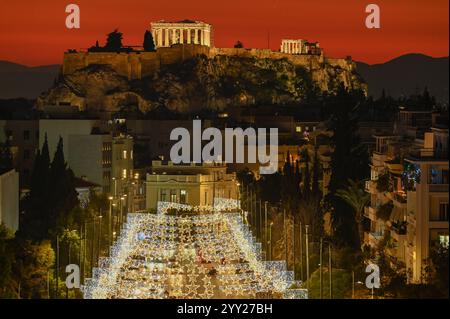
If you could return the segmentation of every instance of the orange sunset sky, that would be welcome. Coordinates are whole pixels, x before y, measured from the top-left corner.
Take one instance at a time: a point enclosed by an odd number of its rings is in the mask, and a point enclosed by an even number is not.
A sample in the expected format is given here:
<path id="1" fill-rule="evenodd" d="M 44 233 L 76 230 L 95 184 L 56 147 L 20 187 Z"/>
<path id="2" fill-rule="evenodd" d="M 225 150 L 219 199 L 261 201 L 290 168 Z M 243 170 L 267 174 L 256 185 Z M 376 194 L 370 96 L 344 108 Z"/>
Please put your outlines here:
<path id="1" fill-rule="evenodd" d="M 215 29 L 215 46 L 220 47 L 232 47 L 236 40 L 241 40 L 246 47 L 265 48 L 268 44 L 268 36 L 270 32 L 270 47 L 277 51 L 282 38 L 299 38 L 320 42 L 327 56 L 340 57 L 350 55 L 356 60 L 371 63 L 380 63 L 406 53 L 422 53 L 436 57 L 448 56 L 449 44 L 449 31 L 448 0 L 226 0 L 25 0 L 0 0 L 0 60 L 6 60 L 33 66 L 37 65 L 62 63 L 63 51 L 69 48 L 82 49 L 93 45 L 97 39 L 103 46 L 106 34 L 116 28 L 124 32 L 124 45 L 141 45 L 144 31 L 149 28 L 150 22 L 163 19 L 168 21 L 187 19 L 200 20 L 212 24 Z M 81 11 L 81 29 L 71 30 L 65 28 L 65 6 L 71 3 L 79 4 Z M 364 22 L 366 17 L 365 6 L 371 3 L 379 4 L 381 11 L 381 29 L 366 29 Z"/>

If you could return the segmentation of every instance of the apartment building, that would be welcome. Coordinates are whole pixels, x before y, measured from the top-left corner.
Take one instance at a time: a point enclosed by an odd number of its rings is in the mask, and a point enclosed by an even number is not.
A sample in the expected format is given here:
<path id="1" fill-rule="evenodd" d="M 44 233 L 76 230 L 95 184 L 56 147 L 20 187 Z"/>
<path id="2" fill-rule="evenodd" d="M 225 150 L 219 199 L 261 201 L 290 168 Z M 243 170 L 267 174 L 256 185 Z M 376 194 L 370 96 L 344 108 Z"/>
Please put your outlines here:
<path id="1" fill-rule="evenodd" d="M 366 183 L 366 190 L 370 195 L 370 204 L 365 207 L 364 215 L 370 222 L 364 238 L 364 243 L 374 248 L 378 246 L 381 239 L 387 239 L 386 250 L 392 261 L 404 262 L 409 275 L 408 280 L 416 283 L 422 281 L 422 273 L 429 261 L 430 251 L 440 245 L 448 245 L 448 126 L 433 127 L 422 135 L 409 128 L 407 134 L 403 135 L 382 134 L 374 136 L 376 143 L 371 160 L 371 178 Z"/>

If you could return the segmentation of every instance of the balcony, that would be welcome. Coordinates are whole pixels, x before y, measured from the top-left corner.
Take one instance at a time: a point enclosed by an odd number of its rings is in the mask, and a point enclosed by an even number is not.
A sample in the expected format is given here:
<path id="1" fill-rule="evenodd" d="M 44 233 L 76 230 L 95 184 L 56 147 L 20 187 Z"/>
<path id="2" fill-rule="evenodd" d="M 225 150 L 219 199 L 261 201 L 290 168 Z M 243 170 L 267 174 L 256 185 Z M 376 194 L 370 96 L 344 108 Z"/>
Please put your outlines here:
<path id="1" fill-rule="evenodd" d="M 391 227 L 391 238 L 398 242 L 404 241 L 406 239 L 407 223 L 405 222 L 396 222 L 398 223 L 393 223 Z"/>
<path id="2" fill-rule="evenodd" d="M 396 192 L 389 192 L 388 194 L 387 192 L 387 197 L 391 200 L 395 206 L 400 208 L 405 209 L 407 204 L 407 197 L 406 193 Z"/>
<path id="3" fill-rule="evenodd" d="M 429 184 L 429 192 L 444 193 L 448 193 L 449 191 L 449 185 L 447 184 Z"/>
<path id="4" fill-rule="evenodd" d="M 365 188 L 366 192 L 373 194 L 377 193 L 376 185 L 376 181 L 372 180 L 369 180 L 365 182 Z"/>
<path id="5" fill-rule="evenodd" d="M 413 226 L 416 227 L 416 218 L 414 213 L 412 212 L 408 212 L 407 217 L 407 222 L 408 224 Z"/>
<path id="6" fill-rule="evenodd" d="M 370 232 L 368 233 L 364 233 L 368 236 L 365 236 L 366 243 L 373 247 L 376 247 L 381 239 L 383 238 L 383 234 L 380 232 Z"/>
<path id="7" fill-rule="evenodd" d="M 377 220 L 376 211 L 373 207 L 369 206 L 365 206 L 367 207 L 364 207 L 364 216 L 373 221 L 375 221 Z"/>
<path id="8" fill-rule="evenodd" d="M 186 175 L 159 175 L 154 174 L 156 175 L 147 175 L 147 182 L 167 182 L 188 183 L 195 183 L 199 182 L 199 176 L 197 175 L 190 175 L 192 176 Z"/>

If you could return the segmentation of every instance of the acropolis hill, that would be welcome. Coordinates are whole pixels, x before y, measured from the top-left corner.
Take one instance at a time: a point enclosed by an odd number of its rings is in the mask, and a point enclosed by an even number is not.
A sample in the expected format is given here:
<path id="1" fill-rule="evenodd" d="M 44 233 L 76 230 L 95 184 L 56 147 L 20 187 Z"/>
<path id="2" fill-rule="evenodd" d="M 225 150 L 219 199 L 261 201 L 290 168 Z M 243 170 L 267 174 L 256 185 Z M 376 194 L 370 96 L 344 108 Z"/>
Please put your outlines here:
<path id="1" fill-rule="evenodd" d="M 50 105 L 73 105 L 82 110 L 117 111 L 126 106 L 134 105 L 144 112 L 162 105 L 173 111 L 187 112 L 204 108 L 219 110 L 229 105 L 282 104 L 293 104 L 301 102 L 308 90 L 315 87 L 323 91 L 332 91 L 340 82 L 350 88 L 368 90 L 356 71 L 356 67 L 351 58 L 343 59 L 326 58 L 315 42 L 312 48 L 307 47 L 308 42 L 301 40 L 283 40 L 280 51 L 276 52 L 268 49 L 226 48 L 217 48 L 213 46 L 212 29 L 202 22 L 190 23 L 160 23 L 152 23 L 153 38 L 156 45 L 156 51 L 106 52 L 65 52 L 61 79 L 54 87 L 39 98 L 37 103 L 40 108 Z M 188 31 L 198 23 L 199 30 Z"/>

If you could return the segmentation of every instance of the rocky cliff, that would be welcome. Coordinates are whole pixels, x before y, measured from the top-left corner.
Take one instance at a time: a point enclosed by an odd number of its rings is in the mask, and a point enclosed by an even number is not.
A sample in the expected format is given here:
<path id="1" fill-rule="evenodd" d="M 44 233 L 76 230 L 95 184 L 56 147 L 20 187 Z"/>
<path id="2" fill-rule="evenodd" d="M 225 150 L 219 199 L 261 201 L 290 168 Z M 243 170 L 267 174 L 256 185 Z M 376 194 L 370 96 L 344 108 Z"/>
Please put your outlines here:
<path id="1" fill-rule="evenodd" d="M 42 108 L 47 105 L 69 104 L 77 106 L 81 110 L 101 110 L 113 112 L 129 107 L 138 107 L 143 113 L 163 105 L 171 111 L 182 112 L 189 112 L 201 109 L 222 110 L 228 105 L 240 105 L 269 104 L 282 105 L 300 103 L 310 95 L 320 91 L 333 91 L 340 82 L 350 88 L 367 90 L 366 86 L 357 73 L 353 63 L 336 63 L 325 61 L 313 60 L 309 63 L 298 64 L 287 58 L 280 59 L 226 55 L 216 55 L 212 56 L 200 55 L 179 62 L 163 65 L 151 75 L 137 79 L 131 80 L 116 72 L 112 66 L 92 64 L 60 77 L 55 86 L 40 96 L 37 101 L 38 107 Z"/>

